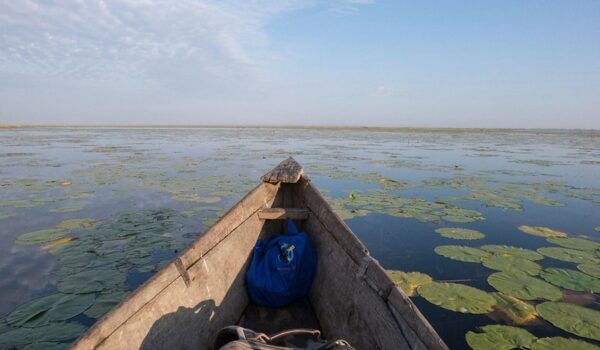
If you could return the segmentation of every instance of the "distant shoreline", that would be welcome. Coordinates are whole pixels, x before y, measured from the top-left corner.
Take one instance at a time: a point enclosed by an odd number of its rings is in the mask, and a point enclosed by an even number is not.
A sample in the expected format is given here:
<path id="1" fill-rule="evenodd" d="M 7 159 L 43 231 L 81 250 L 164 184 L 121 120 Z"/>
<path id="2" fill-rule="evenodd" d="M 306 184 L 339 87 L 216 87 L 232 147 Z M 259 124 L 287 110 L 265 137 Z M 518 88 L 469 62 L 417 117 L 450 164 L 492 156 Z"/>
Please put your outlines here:
<path id="1" fill-rule="evenodd" d="M 600 132 L 600 129 L 564 129 L 542 128 L 461 128 L 439 127 L 396 127 L 374 126 L 337 126 L 333 125 L 329 126 L 305 125 L 182 125 L 169 125 L 151 124 L 147 125 L 125 124 L 91 124 L 87 125 L 81 124 L 64 124 L 14 125 L 10 124 L 0 125 L 0 130 L 5 129 L 293 129 L 304 130 L 337 130 L 387 132 L 419 132 L 446 133 L 450 132 L 457 133 L 507 132 L 524 133 L 548 133 L 589 132 L 593 133 Z"/>

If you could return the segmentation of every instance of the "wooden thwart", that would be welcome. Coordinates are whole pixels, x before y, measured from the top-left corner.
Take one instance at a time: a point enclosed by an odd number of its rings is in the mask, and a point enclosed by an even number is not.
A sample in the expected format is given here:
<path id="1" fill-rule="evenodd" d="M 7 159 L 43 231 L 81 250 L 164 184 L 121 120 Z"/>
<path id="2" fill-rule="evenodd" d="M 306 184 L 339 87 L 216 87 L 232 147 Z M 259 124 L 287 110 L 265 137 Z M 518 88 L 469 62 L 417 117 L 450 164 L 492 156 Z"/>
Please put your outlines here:
<path id="1" fill-rule="evenodd" d="M 309 210 L 305 209 L 297 208 L 266 208 L 258 211 L 258 215 L 259 219 L 266 220 L 283 219 L 304 220 L 308 219 L 309 215 Z"/>

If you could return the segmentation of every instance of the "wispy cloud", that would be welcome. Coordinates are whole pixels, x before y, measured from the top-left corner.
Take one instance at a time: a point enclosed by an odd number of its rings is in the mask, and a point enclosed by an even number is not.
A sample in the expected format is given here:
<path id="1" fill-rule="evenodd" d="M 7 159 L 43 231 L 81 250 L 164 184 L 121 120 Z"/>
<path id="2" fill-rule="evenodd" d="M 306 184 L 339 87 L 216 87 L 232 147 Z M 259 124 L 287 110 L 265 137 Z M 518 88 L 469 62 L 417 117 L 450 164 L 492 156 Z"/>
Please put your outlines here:
<path id="1" fill-rule="evenodd" d="M 28 0 L 0 0 L 0 72 L 45 74 L 67 77 L 101 79 L 123 77 L 130 78 L 135 77 L 144 78 L 154 75 L 156 67 L 169 67 L 184 63 L 198 76 L 213 77 L 235 74 L 247 74 L 261 67 L 258 53 L 268 45 L 268 40 L 261 28 L 271 17 L 302 4 L 298 1 L 211 1 L 173 0 L 169 1 L 135 0 L 40 1 Z"/>

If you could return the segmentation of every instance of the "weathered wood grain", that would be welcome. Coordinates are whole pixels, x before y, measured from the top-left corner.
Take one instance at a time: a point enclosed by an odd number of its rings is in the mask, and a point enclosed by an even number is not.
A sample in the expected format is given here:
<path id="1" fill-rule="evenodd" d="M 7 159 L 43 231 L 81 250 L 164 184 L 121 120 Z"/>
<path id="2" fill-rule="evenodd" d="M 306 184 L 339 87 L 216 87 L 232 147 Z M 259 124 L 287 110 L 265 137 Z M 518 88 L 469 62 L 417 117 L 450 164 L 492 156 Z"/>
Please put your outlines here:
<path id="1" fill-rule="evenodd" d="M 263 182 L 274 183 L 296 183 L 304 173 L 302 166 L 298 163 L 291 157 L 289 157 L 260 178 Z"/>
<path id="2" fill-rule="evenodd" d="M 264 220 L 285 219 L 304 220 L 308 218 L 309 214 L 309 210 L 305 209 L 295 208 L 266 208 L 258 211 L 258 217 Z"/>

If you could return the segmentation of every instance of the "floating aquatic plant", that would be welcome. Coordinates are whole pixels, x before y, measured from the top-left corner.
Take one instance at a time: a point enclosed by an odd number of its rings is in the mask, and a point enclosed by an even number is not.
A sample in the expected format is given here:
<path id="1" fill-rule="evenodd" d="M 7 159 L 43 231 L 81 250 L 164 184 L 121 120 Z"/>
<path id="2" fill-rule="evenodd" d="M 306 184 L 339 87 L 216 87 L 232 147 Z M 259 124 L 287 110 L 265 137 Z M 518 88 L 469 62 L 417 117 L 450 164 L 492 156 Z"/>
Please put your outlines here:
<path id="1" fill-rule="evenodd" d="M 593 252 L 577 250 L 573 249 L 566 248 L 552 247 L 543 247 L 536 250 L 545 256 L 553 258 L 559 260 L 568 262 L 579 263 L 599 263 L 600 261 L 594 254 Z"/>
<path id="2" fill-rule="evenodd" d="M 84 205 L 70 205 L 72 206 L 67 206 L 55 208 L 52 208 L 48 211 L 55 213 L 61 213 L 74 212 L 82 210 L 84 207 Z"/>
<path id="3" fill-rule="evenodd" d="M 97 269 L 88 270 L 64 277 L 58 281 L 57 286 L 58 290 L 64 293 L 90 293 L 116 289 L 121 290 L 125 288 L 124 284 L 126 279 L 125 275 L 117 271 L 110 269 L 103 270 Z"/>
<path id="4" fill-rule="evenodd" d="M 11 217 L 16 216 L 16 212 L 14 211 L 0 211 L 0 220 L 3 219 Z"/>
<path id="5" fill-rule="evenodd" d="M 518 229 L 525 233 L 543 237 L 566 237 L 567 235 L 566 233 L 548 228 L 547 227 L 522 225 L 518 227 Z"/>
<path id="6" fill-rule="evenodd" d="M 32 328 L 43 326 L 51 322 L 67 320 L 82 313 L 94 303 L 95 298 L 93 294 L 82 295 L 57 293 L 34 300 L 22 305 L 16 309 L 7 316 L 7 322 L 13 326 L 18 326 Z"/>
<path id="7" fill-rule="evenodd" d="M 398 286 L 404 291 L 407 296 L 412 296 L 416 294 L 416 288 L 422 285 L 432 282 L 432 278 L 428 275 L 420 272 L 406 272 L 394 270 L 388 270 L 387 272 L 397 286 Z"/>
<path id="8" fill-rule="evenodd" d="M 530 276 L 525 273 L 518 271 L 513 271 L 507 272 L 504 271 L 491 274 L 487 280 L 489 284 L 502 293 L 518 298 L 528 300 L 544 299 L 547 300 L 559 300 L 562 296 L 562 292 L 556 287 L 540 279 Z"/>
<path id="9" fill-rule="evenodd" d="M 498 292 L 494 292 L 489 294 L 496 299 L 495 309 L 501 312 L 509 318 L 514 324 L 524 324 L 537 318 L 537 313 L 534 306 L 515 297 Z"/>
<path id="10" fill-rule="evenodd" d="M 552 237 L 547 239 L 548 242 L 554 244 L 567 248 L 573 249 L 580 250 L 594 251 L 600 249 L 600 243 L 593 241 L 585 239 L 577 238 L 569 238 L 571 237 L 564 238 L 556 237 Z"/>
<path id="11" fill-rule="evenodd" d="M 100 222 L 90 218 L 83 218 L 81 219 L 71 219 L 65 220 L 56 225 L 57 228 L 62 229 L 68 230 L 87 229 L 92 229 Z"/>
<path id="12" fill-rule="evenodd" d="M 531 350 L 556 350 L 560 349 L 569 350 L 600 350 L 600 347 L 583 341 L 578 339 L 558 337 L 547 337 L 537 339 L 531 346 Z"/>
<path id="13" fill-rule="evenodd" d="M 461 284 L 453 283 L 432 282 L 422 285 L 417 288 L 418 294 L 431 303 L 449 310 L 463 313 L 482 314 L 491 312 L 496 302 L 494 298 L 487 293 L 476 288 Z"/>
<path id="14" fill-rule="evenodd" d="M 533 261 L 542 260 L 543 256 L 535 251 L 519 247 L 510 246 L 504 245 L 484 245 L 479 248 L 490 253 L 504 255 L 508 255 Z"/>
<path id="15" fill-rule="evenodd" d="M 96 299 L 92 306 L 84 312 L 85 315 L 91 318 L 99 319 L 105 314 L 119 304 L 129 294 L 126 292 L 119 291 L 109 294 L 100 294 Z"/>
<path id="16" fill-rule="evenodd" d="M 450 245 L 446 245 L 442 246 L 438 246 L 433 250 L 438 254 L 451 259 L 460 261 L 464 262 L 468 262 L 479 263 L 481 259 L 490 255 L 489 253 L 477 248 L 470 247 L 466 246 Z"/>
<path id="17" fill-rule="evenodd" d="M 555 326 L 573 334 L 592 339 L 600 340 L 600 312 L 592 309 L 569 303 L 559 302 L 546 302 L 535 306 L 540 316 Z"/>
<path id="18" fill-rule="evenodd" d="M 439 228 L 434 231 L 447 238 L 466 240 L 473 240 L 485 238 L 484 234 L 476 230 L 461 228 Z"/>
<path id="19" fill-rule="evenodd" d="M 31 329 L 29 328 L 19 328 L 0 334 L 0 348 L 10 348 L 15 347 L 19 348 L 27 346 L 36 346 L 42 343 L 52 343 L 68 341 L 76 338 L 87 328 L 79 323 L 71 322 L 54 322 L 44 326 Z"/>
<path id="20" fill-rule="evenodd" d="M 578 291 L 597 293 L 600 292 L 600 279 L 593 277 L 581 272 L 569 269 L 559 268 L 547 268 L 539 274 L 545 280 L 557 286 L 567 289 Z"/>
<path id="21" fill-rule="evenodd" d="M 526 273 L 530 275 L 537 275 L 541 269 L 540 265 L 530 260 L 525 259 L 508 254 L 493 254 L 486 257 L 482 257 L 481 260 L 482 264 L 486 267 L 494 270 L 505 271 L 518 271 Z"/>
<path id="22" fill-rule="evenodd" d="M 39 244 L 54 241 L 63 237 L 68 233 L 68 230 L 57 228 L 52 229 L 47 229 L 39 230 L 23 234 L 18 236 L 15 240 L 15 244 L 24 245 Z"/>
<path id="23" fill-rule="evenodd" d="M 520 349 L 529 348 L 533 342 L 538 338 L 523 328 L 501 325 L 488 325 L 480 328 L 480 332 L 469 331 L 466 335 L 466 340 L 469 346 L 474 350 L 487 350 L 492 349 L 503 350 Z"/>
<path id="24" fill-rule="evenodd" d="M 583 263 L 585 264 L 580 264 L 576 267 L 580 270 L 590 276 L 597 277 L 595 278 L 600 278 L 600 264 L 592 263 Z"/>

